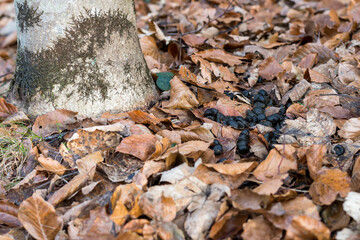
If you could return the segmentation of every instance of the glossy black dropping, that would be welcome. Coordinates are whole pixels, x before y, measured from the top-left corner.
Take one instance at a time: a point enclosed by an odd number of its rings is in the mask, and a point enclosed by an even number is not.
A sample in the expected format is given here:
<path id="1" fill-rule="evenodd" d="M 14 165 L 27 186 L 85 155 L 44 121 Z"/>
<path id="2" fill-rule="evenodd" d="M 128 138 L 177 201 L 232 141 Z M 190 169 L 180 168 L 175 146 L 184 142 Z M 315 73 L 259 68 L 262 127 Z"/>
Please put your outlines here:
<path id="1" fill-rule="evenodd" d="M 207 118 L 213 121 L 216 121 L 216 118 L 213 116 L 207 116 Z"/>
<path id="2" fill-rule="evenodd" d="M 257 82 L 258 83 L 263 83 L 264 79 L 260 76 L 259 75 Z"/>
<path id="3" fill-rule="evenodd" d="M 252 110 L 247 110 L 246 112 L 247 116 L 249 116 L 253 118 L 257 116 L 256 115 Z"/>
<path id="4" fill-rule="evenodd" d="M 257 116 L 256 118 L 257 120 L 259 122 L 266 119 L 265 113 L 264 115 L 263 113 L 258 115 Z"/>
<path id="5" fill-rule="evenodd" d="M 272 127 L 274 125 L 269 121 L 261 121 L 260 124 L 268 127 Z"/>
<path id="6" fill-rule="evenodd" d="M 214 139 L 213 143 L 216 145 L 220 145 L 219 141 L 216 139 Z"/>
<path id="7" fill-rule="evenodd" d="M 218 112 L 216 115 L 216 121 L 220 123 L 221 122 L 225 119 L 225 117 L 222 113 Z"/>
<path id="8" fill-rule="evenodd" d="M 233 120 L 229 120 L 228 122 L 228 126 L 229 126 L 233 128 L 238 129 L 239 127 L 239 125 L 237 121 Z"/>
<path id="9" fill-rule="evenodd" d="M 249 148 L 248 144 L 246 144 L 242 142 L 238 142 L 237 145 L 237 151 L 241 154 L 245 154 L 249 152 Z"/>
<path id="10" fill-rule="evenodd" d="M 250 136 L 250 130 L 248 129 L 243 130 L 240 134 L 241 135 L 245 135 Z"/>
<path id="11" fill-rule="evenodd" d="M 209 116 L 216 116 L 219 111 L 217 109 L 213 108 L 210 108 L 206 110 L 205 109 L 204 116 L 208 117 Z"/>
<path id="12" fill-rule="evenodd" d="M 235 119 L 236 121 L 241 122 L 245 125 L 247 125 L 247 121 L 242 117 L 240 116 L 236 116 Z"/>
<path id="13" fill-rule="evenodd" d="M 261 108 L 265 108 L 267 106 L 263 103 L 259 102 L 256 102 L 253 104 L 254 108 L 259 108 L 257 107 Z"/>
<path id="14" fill-rule="evenodd" d="M 242 93 L 245 97 L 250 98 L 250 96 L 251 94 L 249 90 L 246 90 L 242 91 Z"/>
<path id="15" fill-rule="evenodd" d="M 274 114 L 269 116 L 268 115 L 267 120 L 273 123 L 274 124 L 278 123 L 281 119 L 282 118 L 281 115 L 277 114 Z"/>
<path id="16" fill-rule="evenodd" d="M 253 122 L 254 118 L 253 120 L 253 117 L 252 117 L 248 115 L 248 117 L 247 115 L 245 119 L 248 123 Z M 254 117 L 256 117 L 255 115 Z"/>
<path id="17" fill-rule="evenodd" d="M 223 153 L 223 149 L 221 145 L 215 145 L 213 149 L 215 155 L 219 155 Z"/>
<path id="18" fill-rule="evenodd" d="M 237 142 L 244 142 L 248 144 L 249 140 L 249 136 L 247 135 L 239 135 L 238 139 L 237 137 Z"/>
<path id="19" fill-rule="evenodd" d="M 217 163 L 221 163 L 227 160 L 226 158 L 222 158 L 218 160 Z"/>
<path id="20" fill-rule="evenodd" d="M 338 156 L 340 156 L 344 154 L 345 152 L 345 148 L 341 145 L 336 145 L 333 149 L 334 153 Z"/>
<path id="21" fill-rule="evenodd" d="M 263 96 L 268 96 L 267 92 L 264 90 L 262 89 L 258 91 L 258 95 L 259 94 Z"/>
<path id="22" fill-rule="evenodd" d="M 257 115 L 262 114 L 264 113 L 264 109 L 259 107 L 255 107 L 252 111 Z"/>
<path id="23" fill-rule="evenodd" d="M 273 136 L 272 132 L 267 132 L 263 135 L 265 139 L 269 142 Z"/>
<path id="24" fill-rule="evenodd" d="M 253 102 L 260 102 L 266 104 L 266 98 L 263 96 L 259 94 L 256 94 L 253 99 Z"/>

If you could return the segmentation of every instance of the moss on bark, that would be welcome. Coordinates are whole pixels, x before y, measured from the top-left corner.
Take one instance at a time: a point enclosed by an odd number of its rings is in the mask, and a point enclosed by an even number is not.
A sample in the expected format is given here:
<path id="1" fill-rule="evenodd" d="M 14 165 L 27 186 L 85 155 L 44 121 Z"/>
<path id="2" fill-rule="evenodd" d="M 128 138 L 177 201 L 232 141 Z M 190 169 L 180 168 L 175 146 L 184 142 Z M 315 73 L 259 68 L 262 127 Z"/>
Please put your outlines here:
<path id="1" fill-rule="evenodd" d="M 33 52 L 29 50 L 19 41 L 16 71 L 11 90 L 16 93 L 23 102 L 29 103 L 32 97 L 38 92 L 47 99 L 53 101 L 55 97 L 53 93 L 55 86 L 61 91 L 70 84 L 75 84 L 73 91 L 77 91 L 81 97 L 92 101 L 97 100 L 95 96 L 94 92 L 98 92 L 104 100 L 107 96 L 109 83 L 106 79 L 107 72 L 101 69 L 96 59 L 97 55 L 96 50 L 104 47 L 105 43 L 109 43 L 113 34 L 125 35 L 137 42 L 136 29 L 134 25 L 127 19 L 127 15 L 118 10 L 112 11 L 94 13 L 89 10 L 85 10 L 85 13 L 73 18 L 71 23 L 65 30 L 65 36 L 57 39 L 53 46 L 37 52 Z M 24 25 L 26 31 L 30 26 L 39 25 L 42 23 L 37 21 L 41 13 L 37 13 L 37 9 L 30 9 L 31 16 L 35 18 L 32 25 L 28 23 L 33 20 L 27 19 Z M 21 10 L 29 8 L 25 0 L 24 6 L 18 6 L 18 17 L 22 14 Z M 126 62 L 122 65 L 131 67 Z M 81 78 L 81 82 L 75 82 Z"/>

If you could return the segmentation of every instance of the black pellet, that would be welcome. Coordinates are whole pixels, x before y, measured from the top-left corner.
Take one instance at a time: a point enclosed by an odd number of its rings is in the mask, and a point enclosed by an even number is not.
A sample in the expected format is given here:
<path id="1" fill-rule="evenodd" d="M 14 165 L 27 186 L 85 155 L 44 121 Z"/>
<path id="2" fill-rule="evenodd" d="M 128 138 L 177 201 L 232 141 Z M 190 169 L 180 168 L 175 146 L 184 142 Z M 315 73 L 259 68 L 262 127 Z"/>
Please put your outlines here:
<path id="1" fill-rule="evenodd" d="M 223 149 L 221 145 L 215 145 L 213 149 L 215 155 L 218 155 L 223 153 Z"/>
<path id="2" fill-rule="evenodd" d="M 209 116 L 216 116 L 219 111 L 217 109 L 213 108 L 210 108 L 206 110 L 205 109 L 204 116 L 208 117 Z"/>
<path id="3" fill-rule="evenodd" d="M 252 111 L 257 115 L 262 114 L 264 113 L 264 109 L 259 107 L 255 107 Z"/>
<path id="4" fill-rule="evenodd" d="M 345 152 L 345 148 L 341 145 L 336 145 L 333 149 L 335 154 L 338 156 L 340 156 L 344 154 Z"/>

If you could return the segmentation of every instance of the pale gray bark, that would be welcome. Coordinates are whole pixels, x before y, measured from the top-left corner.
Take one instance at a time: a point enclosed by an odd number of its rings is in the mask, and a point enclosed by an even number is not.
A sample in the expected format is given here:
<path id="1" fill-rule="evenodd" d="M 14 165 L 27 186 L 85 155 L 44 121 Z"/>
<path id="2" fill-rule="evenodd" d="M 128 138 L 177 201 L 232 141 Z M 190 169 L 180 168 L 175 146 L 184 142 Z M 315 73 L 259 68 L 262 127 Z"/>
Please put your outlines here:
<path id="1" fill-rule="evenodd" d="M 22 108 L 30 115 L 39 115 L 57 109 L 68 109 L 88 117 L 97 116 L 106 111 L 115 112 L 126 111 L 147 106 L 157 98 L 157 92 L 143 57 L 137 36 L 135 14 L 133 0 L 15 0 L 15 6 L 17 17 L 18 41 L 18 53 L 16 73 L 9 96 L 9 100 Z"/>

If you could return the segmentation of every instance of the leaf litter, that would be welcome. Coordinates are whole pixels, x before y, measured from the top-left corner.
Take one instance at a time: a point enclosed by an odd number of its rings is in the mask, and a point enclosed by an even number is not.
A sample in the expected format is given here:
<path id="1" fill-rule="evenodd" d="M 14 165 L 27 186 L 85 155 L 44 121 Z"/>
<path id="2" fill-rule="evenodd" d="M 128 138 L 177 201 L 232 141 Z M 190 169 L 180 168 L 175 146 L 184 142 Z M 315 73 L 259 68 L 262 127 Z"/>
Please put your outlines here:
<path id="1" fill-rule="evenodd" d="M 161 99 L 150 109 L 115 114 L 105 113 L 99 118 L 84 118 L 75 112 L 59 109 L 31 120 L 5 99 L 0 97 L 0 148 L 1 160 L 0 211 L 1 239 L 23 239 L 30 236 L 36 239 L 283 239 L 359 239 L 360 141 L 359 80 L 360 2 L 347 0 L 319 1 L 142 1 L 135 1 L 140 44 L 151 74 L 160 87 Z M 16 52 L 13 1 L 0 1 L 1 23 L 0 37 L 3 41 L 0 51 L 0 94 L 4 97 L 14 70 Z"/>

